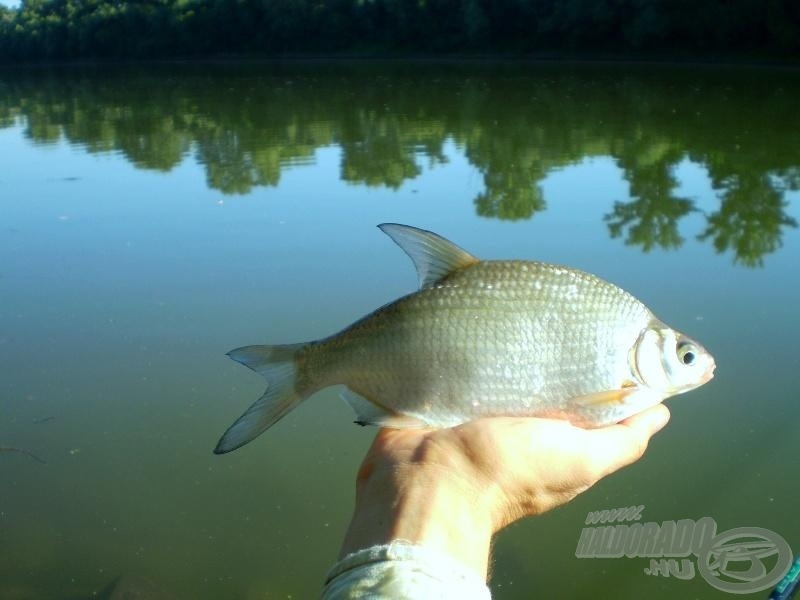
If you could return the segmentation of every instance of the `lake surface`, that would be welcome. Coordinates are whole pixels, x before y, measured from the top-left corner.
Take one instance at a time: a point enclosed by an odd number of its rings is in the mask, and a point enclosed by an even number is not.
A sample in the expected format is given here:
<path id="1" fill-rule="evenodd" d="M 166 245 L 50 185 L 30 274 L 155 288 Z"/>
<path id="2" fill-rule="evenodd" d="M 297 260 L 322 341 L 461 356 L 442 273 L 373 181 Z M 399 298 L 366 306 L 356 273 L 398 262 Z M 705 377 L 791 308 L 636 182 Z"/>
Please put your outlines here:
<path id="1" fill-rule="evenodd" d="M 690 581 L 645 575 L 646 558 L 578 559 L 574 553 L 588 512 L 641 504 L 645 522 L 714 517 L 721 531 L 750 525 L 774 530 L 800 553 L 800 395 L 798 391 L 800 302 L 800 73 L 792 70 L 706 67 L 473 64 L 286 64 L 0 70 L 0 446 L 29 450 L 47 464 L 20 453 L 0 452 L 0 599 L 101 598 L 120 575 L 142 577 L 179 598 L 315 598 L 351 515 L 355 471 L 376 430 L 358 427 L 335 387 L 318 394 L 249 446 L 225 456 L 211 454 L 219 435 L 263 392 L 263 379 L 225 357 L 225 351 L 248 344 L 302 341 L 323 337 L 417 286 L 410 260 L 374 226 L 383 222 L 406 223 L 437 231 L 480 257 L 532 259 L 563 263 L 598 274 L 637 295 L 665 321 L 702 342 L 716 357 L 717 375 L 709 385 L 669 401 L 673 422 L 653 440 L 646 457 L 554 512 L 514 525 L 497 538 L 492 585 L 494 598 L 729 598 L 697 576 Z"/>

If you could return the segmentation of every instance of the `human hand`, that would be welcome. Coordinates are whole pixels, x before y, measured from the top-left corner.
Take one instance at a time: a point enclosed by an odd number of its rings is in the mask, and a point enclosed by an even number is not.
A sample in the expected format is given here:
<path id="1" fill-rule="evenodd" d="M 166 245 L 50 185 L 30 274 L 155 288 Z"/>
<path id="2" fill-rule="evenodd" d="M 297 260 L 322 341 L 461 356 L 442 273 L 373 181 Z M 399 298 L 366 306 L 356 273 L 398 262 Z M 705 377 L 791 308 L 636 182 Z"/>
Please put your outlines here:
<path id="1" fill-rule="evenodd" d="M 486 576 L 492 535 L 522 517 L 537 515 L 569 501 L 605 476 L 635 461 L 642 456 L 651 437 L 669 422 L 669 410 L 660 404 L 615 425 L 597 429 L 582 429 L 562 420 L 502 417 L 480 419 L 447 429 L 380 429 L 362 464 L 357 477 L 356 509 L 341 551 L 342 556 L 359 549 L 397 539 L 405 539 L 446 553 Z"/>

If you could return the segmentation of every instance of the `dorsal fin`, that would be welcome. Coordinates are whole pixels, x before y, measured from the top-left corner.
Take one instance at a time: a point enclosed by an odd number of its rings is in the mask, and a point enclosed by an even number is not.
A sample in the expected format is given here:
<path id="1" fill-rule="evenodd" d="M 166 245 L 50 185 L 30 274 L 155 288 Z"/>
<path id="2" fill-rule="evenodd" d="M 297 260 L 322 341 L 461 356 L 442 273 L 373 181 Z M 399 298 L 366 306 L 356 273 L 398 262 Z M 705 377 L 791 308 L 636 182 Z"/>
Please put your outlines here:
<path id="1" fill-rule="evenodd" d="M 410 226 L 391 223 L 385 223 L 377 226 L 407 253 L 416 267 L 420 283 L 420 290 L 429 287 L 443 279 L 455 271 L 479 262 L 476 258 L 451 242 L 432 232 Z"/>

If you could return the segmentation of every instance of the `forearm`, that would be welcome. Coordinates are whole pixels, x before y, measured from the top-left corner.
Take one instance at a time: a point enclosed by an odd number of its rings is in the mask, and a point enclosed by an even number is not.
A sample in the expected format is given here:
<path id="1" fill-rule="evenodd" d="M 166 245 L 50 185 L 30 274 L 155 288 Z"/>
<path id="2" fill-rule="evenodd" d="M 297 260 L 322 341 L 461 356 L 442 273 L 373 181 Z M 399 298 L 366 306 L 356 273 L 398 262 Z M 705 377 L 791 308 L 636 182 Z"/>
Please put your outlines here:
<path id="1" fill-rule="evenodd" d="M 340 560 L 329 573 L 322 596 L 322 600 L 418 600 L 422 598 L 459 598 L 463 600 L 490 600 L 490 592 L 485 584 L 492 530 L 487 517 L 488 511 L 476 493 L 464 489 L 458 478 L 429 465 L 375 464 L 367 460 L 359 475 L 355 511 L 341 550 Z"/>
<path id="2" fill-rule="evenodd" d="M 488 492 L 468 488 L 450 473 L 443 472 L 439 467 L 427 467 L 417 463 L 410 465 L 391 466 L 366 464 L 360 473 L 354 514 L 340 553 L 341 558 L 358 550 L 396 540 L 405 540 L 448 556 L 470 569 L 485 580 L 487 575 L 493 526 L 490 517 L 492 513 L 488 505 Z"/>

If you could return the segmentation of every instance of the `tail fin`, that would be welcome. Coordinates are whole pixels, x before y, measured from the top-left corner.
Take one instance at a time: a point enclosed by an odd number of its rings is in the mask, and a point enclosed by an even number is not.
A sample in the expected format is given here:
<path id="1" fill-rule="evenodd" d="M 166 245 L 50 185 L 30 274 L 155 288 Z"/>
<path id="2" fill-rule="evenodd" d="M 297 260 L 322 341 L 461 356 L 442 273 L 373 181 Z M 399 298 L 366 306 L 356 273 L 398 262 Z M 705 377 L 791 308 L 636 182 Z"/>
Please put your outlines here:
<path id="1" fill-rule="evenodd" d="M 293 344 L 291 345 L 265 346 L 255 345 L 238 348 L 229 352 L 228 356 L 262 375 L 268 381 L 268 387 L 264 394 L 235 422 L 228 429 L 220 439 L 214 451 L 217 454 L 227 453 L 248 443 L 278 421 L 304 399 L 295 389 L 296 371 L 295 354 L 306 344 Z"/>

